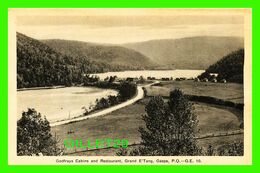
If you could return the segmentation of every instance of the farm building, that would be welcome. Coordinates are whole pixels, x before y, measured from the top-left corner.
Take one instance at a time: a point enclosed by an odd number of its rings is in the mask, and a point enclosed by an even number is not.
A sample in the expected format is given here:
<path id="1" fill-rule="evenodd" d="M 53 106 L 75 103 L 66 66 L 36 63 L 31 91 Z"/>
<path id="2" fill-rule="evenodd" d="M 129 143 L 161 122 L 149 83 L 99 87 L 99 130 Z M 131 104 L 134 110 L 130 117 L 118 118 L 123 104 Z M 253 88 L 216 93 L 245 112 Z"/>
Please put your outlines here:
<path id="1" fill-rule="evenodd" d="M 205 78 L 201 81 L 204 82 L 208 82 L 208 80 L 209 79 Z"/>
<path id="2" fill-rule="evenodd" d="M 157 78 L 153 77 L 147 77 L 148 80 L 155 80 Z"/>
<path id="3" fill-rule="evenodd" d="M 163 81 L 169 81 L 171 79 L 169 78 L 165 77 L 167 78 L 162 78 Z"/>
<path id="4" fill-rule="evenodd" d="M 138 80 L 138 78 L 128 77 L 127 76 L 126 81 L 131 82 L 137 82 Z"/>
<path id="5" fill-rule="evenodd" d="M 216 83 L 217 83 L 217 79 L 215 78 L 214 77 L 211 81 L 211 82 Z"/>
<path id="6" fill-rule="evenodd" d="M 195 78 L 194 81 L 195 82 L 200 82 L 200 79 L 199 78 Z"/>
<path id="7" fill-rule="evenodd" d="M 224 78 L 223 80 L 222 78 L 221 83 L 226 83 L 227 82 Z"/>
<path id="8" fill-rule="evenodd" d="M 210 73 L 209 72 L 210 76 L 218 77 L 218 73 Z"/>

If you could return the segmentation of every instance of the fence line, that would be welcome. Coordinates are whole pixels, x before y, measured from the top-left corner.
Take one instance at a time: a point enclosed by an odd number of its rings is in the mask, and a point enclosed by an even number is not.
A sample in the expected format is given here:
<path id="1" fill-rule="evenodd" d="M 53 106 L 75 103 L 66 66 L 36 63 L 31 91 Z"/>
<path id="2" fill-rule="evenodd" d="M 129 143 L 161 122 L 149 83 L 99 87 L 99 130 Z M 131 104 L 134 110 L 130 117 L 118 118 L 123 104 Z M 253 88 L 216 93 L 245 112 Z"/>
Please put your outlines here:
<path id="1" fill-rule="evenodd" d="M 244 134 L 244 130 L 236 130 L 228 132 L 223 132 L 207 134 L 195 137 L 196 139 L 201 140 L 199 139 L 204 139 L 218 137 L 232 136 L 237 135 Z M 104 148 L 94 149 L 82 150 L 66 153 L 63 154 L 68 155 L 84 152 L 89 152 L 102 150 L 116 148 L 112 147 L 108 147 Z M 130 147 L 142 145 L 141 143 L 132 143 L 134 144 L 129 144 L 128 147 Z"/>

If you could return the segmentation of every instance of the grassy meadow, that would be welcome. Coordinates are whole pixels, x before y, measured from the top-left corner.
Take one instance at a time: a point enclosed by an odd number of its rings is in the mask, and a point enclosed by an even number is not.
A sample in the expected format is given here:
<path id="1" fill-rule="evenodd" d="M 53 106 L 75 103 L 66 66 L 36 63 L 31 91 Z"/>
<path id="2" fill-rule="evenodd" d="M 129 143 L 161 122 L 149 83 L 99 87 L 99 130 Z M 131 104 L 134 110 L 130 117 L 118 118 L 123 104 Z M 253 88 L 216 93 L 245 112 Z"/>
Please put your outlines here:
<path id="1" fill-rule="evenodd" d="M 164 96 L 168 96 L 170 91 L 178 88 L 182 90 L 185 94 L 192 95 L 204 96 L 208 96 L 230 101 L 237 103 L 243 103 L 244 98 L 243 95 L 243 86 L 242 84 L 232 83 L 222 83 L 200 82 L 195 82 L 192 80 L 185 80 L 183 81 L 163 81 L 157 86 L 152 86 L 147 88 L 148 93 L 148 96 L 160 95 Z"/>
<path id="2" fill-rule="evenodd" d="M 145 114 L 145 106 L 149 99 L 150 98 L 146 98 L 139 101 L 134 104 L 118 110 L 104 116 L 99 117 L 85 120 L 78 122 L 63 125 L 52 127 L 52 132 L 57 134 L 62 143 L 64 139 L 81 139 L 84 141 L 89 140 L 93 141 L 97 139 L 103 139 L 107 138 L 118 139 L 127 139 L 129 142 L 129 144 L 140 143 L 140 135 L 138 131 L 138 128 L 145 125 L 142 119 L 142 114 Z M 230 108 L 209 104 L 194 102 L 195 112 L 199 121 L 198 128 L 198 135 L 210 134 L 213 133 L 230 131 L 239 129 L 240 122 L 238 118 L 243 112 Z M 243 140 L 243 135 L 234 135 L 236 136 L 218 137 L 211 138 L 205 139 L 200 139 L 199 143 L 202 147 L 206 147 L 209 145 L 218 146 L 218 145 L 232 142 L 235 140 Z M 70 153 L 73 155 L 116 155 L 116 149 L 110 148 L 112 149 L 107 149 L 95 150 L 81 153 L 79 149 L 75 150 L 67 150 L 66 152 Z M 166 90 L 157 90 L 162 92 L 158 94 L 166 93 Z M 173 88 L 169 84 L 165 85 L 169 88 Z M 75 133 L 68 134 L 69 131 L 73 131 Z M 73 154 L 76 150 L 78 152 Z M 190 88 L 187 88 L 184 92 Z M 150 90 L 148 94 L 151 94 Z"/>

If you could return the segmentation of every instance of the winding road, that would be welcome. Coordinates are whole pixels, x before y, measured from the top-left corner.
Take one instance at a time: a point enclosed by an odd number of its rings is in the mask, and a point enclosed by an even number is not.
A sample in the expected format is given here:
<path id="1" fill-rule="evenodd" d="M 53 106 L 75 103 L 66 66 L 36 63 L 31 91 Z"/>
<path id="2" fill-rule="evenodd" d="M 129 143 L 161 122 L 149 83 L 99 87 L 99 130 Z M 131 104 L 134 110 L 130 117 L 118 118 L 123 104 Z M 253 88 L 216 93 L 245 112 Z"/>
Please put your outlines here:
<path id="1" fill-rule="evenodd" d="M 154 81 L 153 83 L 141 86 L 137 86 L 137 91 L 136 95 L 132 98 L 124 102 L 119 104 L 105 109 L 95 113 L 80 117 L 69 119 L 61 121 L 54 122 L 49 125 L 52 126 L 56 126 L 73 122 L 81 121 L 87 119 L 93 118 L 105 115 L 114 111 L 122 108 L 132 104 L 141 99 L 144 97 L 144 92 L 142 88 L 143 87 L 148 87 L 154 84 L 159 83 L 159 81 Z"/>

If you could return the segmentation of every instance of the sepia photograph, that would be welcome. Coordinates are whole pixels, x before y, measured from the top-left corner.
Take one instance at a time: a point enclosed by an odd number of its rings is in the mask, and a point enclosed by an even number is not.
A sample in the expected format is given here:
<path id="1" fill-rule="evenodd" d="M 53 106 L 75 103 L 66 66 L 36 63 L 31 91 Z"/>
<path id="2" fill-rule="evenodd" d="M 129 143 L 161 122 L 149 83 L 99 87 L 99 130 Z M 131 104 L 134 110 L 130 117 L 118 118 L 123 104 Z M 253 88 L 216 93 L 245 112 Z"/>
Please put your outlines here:
<path id="1" fill-rule="evenodd" d="M 251 164 L 252 111 L 251 70 L 251 9 L 166 9 L 130 8 L 106 9 L 49 9 L 23 8 L 21 9 L 9 9 L 9 59 L 8 63 L 9 77 L 9 161 L 14 164 L 157 164 L 226 164 Z"/>

